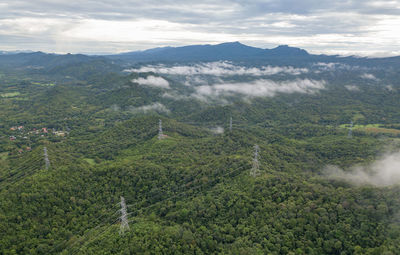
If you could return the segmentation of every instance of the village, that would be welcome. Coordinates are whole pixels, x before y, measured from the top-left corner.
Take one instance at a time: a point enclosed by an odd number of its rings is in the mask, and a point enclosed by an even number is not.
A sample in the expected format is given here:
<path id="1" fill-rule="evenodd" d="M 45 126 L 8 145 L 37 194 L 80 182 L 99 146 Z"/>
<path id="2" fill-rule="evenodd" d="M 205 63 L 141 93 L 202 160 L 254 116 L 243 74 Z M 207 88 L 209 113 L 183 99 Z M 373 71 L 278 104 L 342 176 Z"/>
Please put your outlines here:
<path id="1" fill-rule="evenodd" d="M 28 152 L 32 150 L 31 146 L 32 140 L 36 140 L 42 138 L 62 138 L 68 135 L 69 131 L 57 130 L 54 128 L 40 127 L 42 128 L 27 128 L 22 125 L 16 125 L 18 126 L 13 126 L 9 128 L 9 133 L 8 140 L 18 146 L 18 150 L 17 148 L 18 153 Z"/>

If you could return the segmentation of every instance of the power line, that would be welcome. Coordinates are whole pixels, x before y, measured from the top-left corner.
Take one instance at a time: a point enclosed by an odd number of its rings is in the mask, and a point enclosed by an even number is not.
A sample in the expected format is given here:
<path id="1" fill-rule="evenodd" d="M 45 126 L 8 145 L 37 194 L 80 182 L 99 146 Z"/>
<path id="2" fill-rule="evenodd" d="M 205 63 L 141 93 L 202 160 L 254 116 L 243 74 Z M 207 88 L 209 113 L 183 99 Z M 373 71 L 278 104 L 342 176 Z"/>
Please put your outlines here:
<path id="1" fill-rule="evenodd" d="M 164 138 L 162 127 L 162 121 L 163 120 L 159 119 L 159 128 L 158 139 L 160 140 Z"/>
<path id="2" fill-rule="evenodd" d="M 349 129 L 348 134 L 348 138 L 352 138 L 352 132 L 353 124 L 353 120 L 352 122 L 351 120 Z"/>
<path id="3" fill-rule="evenodd" d="M 113 214 L 112 215 L 106 214 L 102 214 L 93 220 L 93 222 L 97 222 L 100 219 L 106 216 L 108 216 L 106 219 L 102 220 L 102 222 L 93 228 L 92 228 L 86 233 L 79 238 L 78 238 L 62 250 L 66 249 L 70 249 L 77 243 L 81 241 L 87 236 L 100 227 L 107 221 L 118 213 L 120 213 L 120 210 L 118 210 Z M 67 239 L 69 240 L 65 240 L 54 247 L 51 251 L 55 251 L 63 245 L 72 239 Z M 82 231 L 83 230 L 78 230 L 71 234 L 75 235 Z M 113 205 L 113 207 L 120 204 L 119 201 L 118 203 Z M 120 219 L 118 217 L 117 220 L 114 221 L 114 223 Z"/>
<path id="4" fill-rule="evenodd" d="M 259 147 L 258 145 L 254 145 L 254 156 L 252 165 L 252 169 L 250 171 L 250 176 L 255 177 L 258 175 L 259 175 L 259 158 L 258 160 L 259 154 Z"/>
<path id="5" fill-rule="evenodd" d="M 127 209 L 124 197 L 121 196 L 120 198 L 121 200 L 120 204 L 121 206 L 121 218 L 120 216 L 121 222 L 119 234 L 121 235 L 124 235 L 124 233 L 126 230 L 130 230 L 128 221 L 127 216 Z"/>
<path id="6" fill-rule="evenodd" d="M 220 182 L 225 176 L 232 175 L 236 173 L 242 173 L 242 169 L 249 167 L 244 165 L 217 177 L 211 181 L 209 181 L 205 184 L 202 184 L 191 188 L 162 200 L 152 204 L 145 207 L 140 208 L 140 211 L 153 207 L 165 201 L 170 200 L 179 196 L 186 195 L 193 191 L 193 190 L 207 187 L 210 184 L 216 184 Z M 121 200 L 120 204 L 122 209 L 118 211 L 123 215 L 119 219 L 121 220 L 120 233 L 128 229 L 129 231 L 129 223 L 127 210 L 127 206 L 125 203 L 125 199 L 121 196 Z M 89 237 L 87 241 L 82 244 L 84 245 L 71 253 L 74 254 L 81 250 L 92 242 L 99 237 L 113 225 L 111 225 L 103 230 L 103 231 L 97 234 L 93 237 Z M 181 186 L 185 186 L 191 182 L 186 183 Z M 92 229 L 93 230 L 97 229 L 100 225 Z M 80 242 L 83 240 L 77 240 L 75 243 L 78 241 Z M 127 205 L 132 207 L 134 205 Z M 88 234 L 90 234 L 91 230 Z M 238 175 L 233 176 L 234 177 Z"/>
<path id="7" fill-rule="evenodd" d="M 145 207 L 140 208 L 140 210 L 144 210 L 152 207 L 163 202 L 167 201 L 185 194 L 196 189 L 207 187 L 205 186 L 214 182 L 216 181 L 214 179 L 214 181 L 210 181 L 208 182 L 204 185 L 199 185 L 191 188 L 180 193 L 174 195 L 170 197 L 164 199 L 152 204 Z M 225 177 L 234 173 L 238 172 L 238 170 L 241 170 L 247 168 L 247 166 L 243 166 L 238 168 L 223 175 L 219 176 L 219 177 L 218 181 L 224 177 Z M 135 205 L 128 205 L 129 208 L 129 206 L 133 206 Z M 138 207 L 136 204 L 135 206 Z"/>
<path id="8" fill-rule="evenodd" d="M 90 239 L 83 244 L 84 245 L 71 253 L 71 254 L 75 254 L 83 248 L 85 247 L 96 239 L 108 230 L 115 223 L 119 220 L 121 219 L 121 223 L 120 230 L 121 233 L 121 229 L 122 225 L 123 225 L 127 226 L 129 231 L 129 227 L 128 222 L 133 220 L 134 219 L 128 220 L 127 216 L 129 215 L 126 210 L 126 204 L 124 207 L 122 203 L 125 203 L 125 199 L 121 196 L 121 200 L 120 204 L 121 206 L 121 210 L 120 210 L 122 215 L 125 215 L 127 221 L 126 225 L 122 223 L 124 221 L 122 216 L 115 221 L 109 226 L 101 232 L 97 234 L 94 238 Z M 210 181 L 204 185 L 200 185 L 190 188 L 190 189 L 174 195 L 162 200 L 152 204 L 145 207 L 140 208 L 140 210 L 144 210 L 155 206 L 161 203 L 172 199 L 188 193 L 191 191 L 204 187 L 208 184 L 209 184 L 216 181 L 214 180 L 215 181 Z M 238 168 L 225 174 L 220 176 L 219 177 L 218 181 L 227 176 L 246 168 L 248 166 L 242 166 Z M 75 243 L 80 240 L 74 241 L 74 245 Z M 125 208 L 125 212 L 123 212 L 123 208 Z M 132 205 L 127 205 L 129 207 L 130 206 L 134 206 Z M 96 227 L 96 228 L 100 227 L 100 225 Z"/>
<path id="9" fill-rule="evenodd" d="M 27 176 L 30 174 L 34 173 L 38 168 L 39 167 L 33 165 L 31 166 L 26 168 L 22 167 L 16 171 L 18 171 L 18 173 L 10 175 L 5 179 L 1 181 L 0 189 L 8 185 L 10 185 L 14 184 L 22 179 L 22 177 Z M 42 160 L 43 159 L 38 159 L 38 160 L 31 162 L 34 163 L 41 162 Z M 26 170 L 23 172 L 19 172 L 19 170 L 23 170 L 22 169 Z"/>
<path id="10" fill-rule="evenodd" d="M 50 166 L 50 162 L 48 157 L 47 148 L 45 147 L 43 148 L 44 152 L 45 168 L 47 171 Z"/>
<path id="11" fill-rule="evenodd" d="M 79 247 L 75 250 L 71 252 L 71 255 L 73 255 L 80 251 L 81 249 L 85 247 L 89 244 L 95 240 L 108 230 L 119 220 L 119 218 L 117 219 L 110 224 L 111 225 L 107 227 L 102 231 L 96 235 L 95 234 L 94 238 L 90 239 L 83 243 L 83 246 Z"/>

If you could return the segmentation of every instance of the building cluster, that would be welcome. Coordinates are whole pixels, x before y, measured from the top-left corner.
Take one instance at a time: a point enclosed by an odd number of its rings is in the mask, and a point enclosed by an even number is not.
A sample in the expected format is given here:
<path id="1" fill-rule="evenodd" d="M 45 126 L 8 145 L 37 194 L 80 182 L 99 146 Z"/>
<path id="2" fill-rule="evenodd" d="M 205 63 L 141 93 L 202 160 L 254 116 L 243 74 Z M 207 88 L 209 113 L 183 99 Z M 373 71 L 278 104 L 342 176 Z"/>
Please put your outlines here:
<path id="1" fill-rule="evenodd" d="M 9 136 L 9 141 L 14 141 L 18 139 L 16 138 L 28 139 L 30 135 L 31 136 L 34 135 L 43 137 L 48 135 L 51 134 L 55 136 L 63 137 L 67 135 L 69 133 L 66 131 L 62 131 L 54 129 L 55 128 L 50 129 L 46 127 L 38 128 L 34 128 L 31 130 L 27 131 L 24 126 L 20 125 L 22 126 L 14 126 L 10 127 L 10 131 L 14 131 L 11 133 L 18 132 L 18 133 Z"/>

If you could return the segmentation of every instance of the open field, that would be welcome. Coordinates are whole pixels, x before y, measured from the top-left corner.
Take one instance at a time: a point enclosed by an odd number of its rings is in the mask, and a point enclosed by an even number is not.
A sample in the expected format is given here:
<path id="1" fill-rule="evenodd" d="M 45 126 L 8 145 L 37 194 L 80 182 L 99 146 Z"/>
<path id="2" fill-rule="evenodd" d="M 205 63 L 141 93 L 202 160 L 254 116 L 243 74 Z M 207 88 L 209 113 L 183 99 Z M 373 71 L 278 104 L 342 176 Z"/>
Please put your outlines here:
<path id="1" fill-rule="evenodd" d="M 1 97 L 6 98 L 16 97 L 20 95 L 20 92 L 11 92 L 7 93 L 4 93 L 0 94 Z"/>
<path id="2" fill-rule="evenodd" d="M 353 130 L 362 131 L 369 133 L 380 134 L 387 134 L 398 135 L 400 134 L 400 130 L 398 129 L 387 128 L 383 127 L 383 124 L 369 124 L 367 125 L 355 125 L 353 126 Z M 349 124 L 345 124 L 340 126 L 342 128 L 349 128 L 350 126 Z"/>

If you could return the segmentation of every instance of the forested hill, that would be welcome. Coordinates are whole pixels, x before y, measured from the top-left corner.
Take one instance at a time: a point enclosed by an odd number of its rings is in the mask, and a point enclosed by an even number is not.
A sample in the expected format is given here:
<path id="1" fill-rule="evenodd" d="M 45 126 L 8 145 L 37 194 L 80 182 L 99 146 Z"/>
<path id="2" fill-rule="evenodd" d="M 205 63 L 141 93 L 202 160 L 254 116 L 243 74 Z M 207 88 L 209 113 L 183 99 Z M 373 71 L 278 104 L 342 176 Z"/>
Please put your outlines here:
<path id="1" fill-rule="evenodd" d="M 398 58 L 374 59 L 312 55 L 300 49 L 283 46 L 270 50 L 259 49 L 235 43 L 213 46 L 155 49 L 139 53 L 114 56 L 59 55 L 40 53 L 0 54 L 0 254 L 397 254 L 400 249 L 400 179 L 398 173 L 400 158 L 400 77 L 397 71 Z M 200 56 L 216 56 L 202 63 Z M 260 51 L 267 52 L 268 58 L 259 58 Z M 171 61 L 157 62 L 159 56 Z"/>

